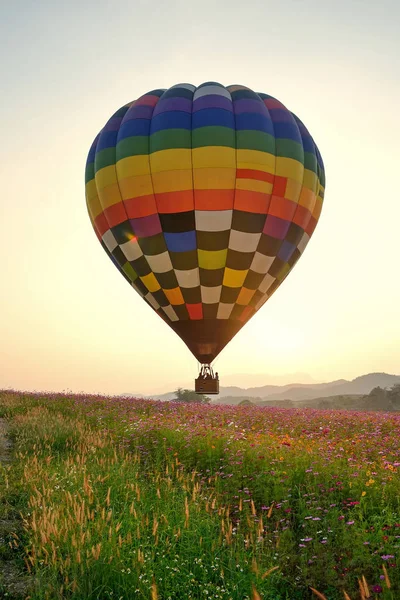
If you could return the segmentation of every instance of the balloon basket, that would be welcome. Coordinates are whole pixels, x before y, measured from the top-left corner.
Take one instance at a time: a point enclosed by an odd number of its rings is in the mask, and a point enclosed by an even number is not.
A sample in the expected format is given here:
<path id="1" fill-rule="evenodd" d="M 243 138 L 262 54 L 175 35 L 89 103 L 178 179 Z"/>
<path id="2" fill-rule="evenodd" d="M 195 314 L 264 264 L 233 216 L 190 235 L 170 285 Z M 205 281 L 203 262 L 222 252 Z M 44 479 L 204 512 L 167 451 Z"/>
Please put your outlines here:
<path id="1" fill-rule="evenodd" d="M 210 365 L 202 365 L 199 375 L 195 380 L 195 392 L 199 394 L 209 394 L 207 395 L 219 394 L 219 380 L 218 373 L 214 373 Z"/>

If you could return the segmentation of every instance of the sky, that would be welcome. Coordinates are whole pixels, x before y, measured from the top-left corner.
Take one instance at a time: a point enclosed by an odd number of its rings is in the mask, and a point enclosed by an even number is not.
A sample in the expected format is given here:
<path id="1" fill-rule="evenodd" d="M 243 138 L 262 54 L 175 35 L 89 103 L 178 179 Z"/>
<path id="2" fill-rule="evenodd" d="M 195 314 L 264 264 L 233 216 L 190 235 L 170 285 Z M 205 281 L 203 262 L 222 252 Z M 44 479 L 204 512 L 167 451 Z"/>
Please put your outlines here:
<path id="1" fill-rule="evenodd" d="M 116 109 L 148 91 L 184 82 L 195 84 L 216 80 L 224 85 L 241 84 L 276 97 L 301 118 L 316 141 L 325 162 L 327 184 L 322 216 L 306 251 L 281 287 L 221 353 L 215 364 L 223 385 L 302 381 L 327 381 L 380 371 L 400 374 L 400 281 L 398 265 L 400 250 L 399 138 L 400 62 L 400 3 L 396 0 L 338 0 L 334 2 L 310 0 L 207 0 L 151 1 L 137 0 L 68 2 L 14 0 L 0 3 L 0 38 L 2 47 L 0 113 L 1 146 L 0 247 L 0 388 L 106 393 L 156 393 L 181 387 L 192 387 L 198 364 L 180 339 L 129 286 L 100 247 L 85 209 L 84 176 L 86 157 L 93 138 Z"/>

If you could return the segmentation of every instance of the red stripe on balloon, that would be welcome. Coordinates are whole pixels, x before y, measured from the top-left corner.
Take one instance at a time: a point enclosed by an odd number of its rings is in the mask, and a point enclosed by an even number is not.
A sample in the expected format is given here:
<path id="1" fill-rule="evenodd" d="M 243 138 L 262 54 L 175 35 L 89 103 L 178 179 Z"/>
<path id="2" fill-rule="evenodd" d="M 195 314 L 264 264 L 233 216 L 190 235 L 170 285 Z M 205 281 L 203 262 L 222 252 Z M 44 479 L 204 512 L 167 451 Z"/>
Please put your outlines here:
<path id="1" fill-rule="evenodd" d="M 188 311 L 190 319 L 193 320 L 199 320 L 203 319 L 203 314 L 202 303 L 198 303 L 194 304 L 186 304 L 186 307 Z"/>
<path id="2" fill-rule="evenodd" d="M 253 169 L 237 169 L 236 174 L 237 179 L 250 179 L 272 183 L 274 182 L 275 175 L 266 172 Z"/>

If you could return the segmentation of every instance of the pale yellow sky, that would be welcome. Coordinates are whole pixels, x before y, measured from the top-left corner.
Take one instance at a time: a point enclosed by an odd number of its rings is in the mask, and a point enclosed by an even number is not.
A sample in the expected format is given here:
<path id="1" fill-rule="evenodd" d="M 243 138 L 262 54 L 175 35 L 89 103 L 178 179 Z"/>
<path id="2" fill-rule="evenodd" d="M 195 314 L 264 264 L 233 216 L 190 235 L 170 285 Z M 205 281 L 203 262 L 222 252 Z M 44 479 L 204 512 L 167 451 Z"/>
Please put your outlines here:
<path id="1" fill-rule="evenodd" d="M 0 325 L 0 388 L 66 390 L 109 393 L 169 391 L 174 385 L 190 386 L 198 365 L 184 344 L 129 286 L 100 247 L 87 216 L 83 180 L 87 152 L 94 136 L 117 108 L 149 90 L 186 82 L 218 81 L 225 85 L 238 83 L 275 96 L 300 117 L 315 138 L 325 162 L 327 181 L 325 202 L 319 224 L 306 251 L 282 286 L 218 357 L 216 363 L 223 384 L 229 384 L 234 373 L 281 375 L 302 372 L 318 381 L 353 377 L 370 371 L 400 372 L 400 279 L 398 275 L 400 204 L 398 188 L 400 123 L 398 108 L 400 95 L 400 44 L 394 24 L 400 18 L 398 2 L 387 0 L 379 4 L 338 1 L 330 9 L 312 1 L 285 0 L 279 4 L 253 0 L 247 3 L 205 0 L 200 7 L 191 2 L 120 3 L 118 14 L 109 2 L 72 3 L 69 7 L 55 7 L 49 2 L 18 2 L 1 11 L 2 37 L 9 60 L 2 68 L 2 193 L 0 202 L 1 300 Z"/>

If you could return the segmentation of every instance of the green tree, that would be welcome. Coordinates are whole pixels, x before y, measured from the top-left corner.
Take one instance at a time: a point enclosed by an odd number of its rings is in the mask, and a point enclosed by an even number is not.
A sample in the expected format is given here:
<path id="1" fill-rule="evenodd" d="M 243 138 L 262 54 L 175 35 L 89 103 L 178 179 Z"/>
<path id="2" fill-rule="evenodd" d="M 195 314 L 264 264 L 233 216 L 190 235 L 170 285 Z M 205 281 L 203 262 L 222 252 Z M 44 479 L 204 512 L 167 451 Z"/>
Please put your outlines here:
<path id="1" fill-rule="evenodd" d="M 372 389 L 368 395 L 364 397 L 364 410 L 373 410 L 384 411 L 389 409 L 387 394 L 386 390 L 378 386 Z"/>
<path id="2" fill-rule="evenodd" d="M 212 400 L 210 398 L 202 394 L 198 394 L 193 390 L 179 388 L 175 391 L 176 397 L 174 400 L 178 402 L 195 403 L 199 403 L 203 404 L 208 403 Z"/>
<path id="3" fill-rule="evenodd" d="M 249 399 L 244 399 L 240 402 L 239 402 L 238 406 L 254 405 L 253 404 Z"/>
<path id="4" fill-rule="evenodd" d="M 395 384 L 391 389 L 387 391 L 387 397 L 391 404 L 394 410 L 400 410 L 400 384 Z"/>

